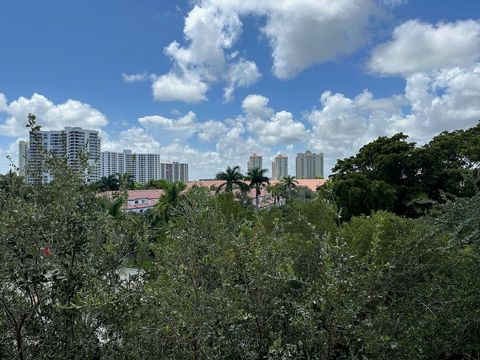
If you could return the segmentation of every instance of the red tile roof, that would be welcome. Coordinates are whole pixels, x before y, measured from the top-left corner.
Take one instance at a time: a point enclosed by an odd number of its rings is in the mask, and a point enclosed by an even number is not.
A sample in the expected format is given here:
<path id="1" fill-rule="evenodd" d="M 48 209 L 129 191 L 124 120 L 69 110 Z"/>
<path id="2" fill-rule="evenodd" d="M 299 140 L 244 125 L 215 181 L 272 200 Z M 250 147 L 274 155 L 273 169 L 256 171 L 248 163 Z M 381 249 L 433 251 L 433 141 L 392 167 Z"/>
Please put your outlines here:
<path id="1" fill-rule="evenodd" d="M 296 179 L 298 183 L 297 186 L 302 186 L 307 187 L 311 190 L 315 192 L 317 187 L 322 186 L 326 183 L 326 179 Z M 198 181 L 191 181 L 187 183 L 187 187 L 189 188 L 193 186 L 200 186 L 209 187 L 213 186 L 217 187 L 224 183 L 224 180 L 202 180 Z M 279 180 L 272 180 L 269 182 L 273 185 L 280 182 Z M 247 181 L 244 182 L 248 183 Z"/>

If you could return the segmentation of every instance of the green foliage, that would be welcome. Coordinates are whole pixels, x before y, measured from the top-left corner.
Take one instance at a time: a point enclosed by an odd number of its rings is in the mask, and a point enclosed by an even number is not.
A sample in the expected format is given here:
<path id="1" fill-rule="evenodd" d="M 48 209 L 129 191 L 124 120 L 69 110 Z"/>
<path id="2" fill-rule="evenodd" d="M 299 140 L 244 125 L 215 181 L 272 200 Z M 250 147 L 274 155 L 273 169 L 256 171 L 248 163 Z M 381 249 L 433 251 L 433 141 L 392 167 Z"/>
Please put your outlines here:
<path id="1" fill-rule="evenodd" d="M 120 190 L 120 181 L 117 175 L 111 175 L 107 177 L 102 177 L 96 184 L 97 189 L 100 191 L 116 191 Z"/>
<path id="2" fill-rule="evenodd" d="M 232 168 L 228 166 L 225 172 L 220 172 L 216 175 L 216 179 L 226 181 L 220 185 L 216 190 L 217 193 L 223 190 L 226 192 L 233 192 L 234 186 L 235 186 L 243 191 L 247 189 L 248 185 L 243 181 L 244 177 L 240 172 L 240 166 L 236 166 Z"/>
<path id="3" fill-rule="evenodd" d="M 141 221 L 128 215 L 118 218 L 109 214 L 99 199 L 69 167 L 60 161 L 52 171 L 55 180 L 47 185 L 25 186 L 29 197 L 22 196 L 3 187 L 0 191 L 0 291 L 1 315 L 0 358 L 41 359 L 82 359 L 95 358 L 101 345 L 97 334 L 105 327 L 99 298 L 104 306 L 115 303 L 123 294 L 122 286 L 117 271 L 135 246 L 144 240 L 146 229 Z"/>
<path id="4" fill-rule="evenodd" d="M 186 185 L 182 182 L 176 182 L 172 183 L 165 180 L 159 180 L 158 183 L 159 188 L 163 190 L 163 193 L 155 207 L 153 211 L 155 215 L 162 217 L 167 221 L 174 215 L 176 210 L 176 206 L 182 196 L 182 192 L 186 189 Z"/>
<path id="5" fill-rule="evenodd" d="M 480 138 L 480 124 L 470 129 L 448 132 L 444 132 L 432 139 L 430 143 L 420 148 L 416 147 L 414 143 L 407 142 L 407 136 L 401 133 L 390 137 L 381 137 L 361 148 L 358 154 L 347 159 L 339 160 L 332 170 L 333 191 L 338 204 L 343 210 L 344 221 L 361 214 L 368 215 L 373 211 L 387 210 L 403 216 L 416 217 L 423 215 L 431 209 L 434 204 L 458 197 L 469 197 L 478 193 L 480 184 L 480 161 L 478 153 Z"/>
<path id="6" fill-rule="evenodd" d="M 293 192 L 288 204 L 262 211 L 243 205 L 229 192 L 212 196 L 208 188 L 194 187 L 186 191 L 183 183 L 158 183 L 164 193 L 155 211 L 145 214 L 130 214 L 119 211 L 125 200 L 123 192 L 113 199 L 102 198 L 62 159 L 51 158 L 49 164 L 54 181 L 46 185 L 28 185 L 11 173 L 0 177 L 0 343 L 0 359 L 424 359 L 471 359 L 480 357 L 480 232 L 479 194 L 435 206 L 428 216 L 417 219 L 401 217 L 386 211 L 380 211 L 342 223 L 337 197 L 341 182 L 326 185 L 315 198 L 305 202 Z M 367 175 L 346 170 L 342 181 L 353 186 L 343 190 L 358 201 L 367 195 L 375 206 L 396 209 L 399 189 L 392 184 L 397 181 L 404 185 L 402 195 L 414 193 L 407 180 L 392 174 L 384 177 L 382 168 L 400 169 L 415 161 L 403 155 L 379 158 L 372 149 L 397 149 L 401 152 L 415 150 L 400 136 L 392 141 L 385 138 L 363 152 L 372 164 L 366 171 L 379 172 L 370 183 Z M 472 165 L 476 160 L 476 137 L 464 151 Z M 141 268 L 131 279 L 126 278 L 128 265 Z M 353 159 L 344 169 L 357 166 Z M 266 181 L 251 183 L 260 188 Z M 357 211 L 369 213 L 368 206 Z M 391 193 L 382 199 L 380 192 Z"/>
<path id="7" fill-rule="evenodd" d="M 248 172 L 248 176 L 250 181 L 250 188 L 255 190 L 256 197 L 255 198 L 255 205 L 258 212 L 259 206 L 259 197 L 261 193 L 261 189 L 265 187 L 269 183 L 269 179 L 265 175 L 265 173 L 269 170 L 265 169 L 254 168 Z"/>

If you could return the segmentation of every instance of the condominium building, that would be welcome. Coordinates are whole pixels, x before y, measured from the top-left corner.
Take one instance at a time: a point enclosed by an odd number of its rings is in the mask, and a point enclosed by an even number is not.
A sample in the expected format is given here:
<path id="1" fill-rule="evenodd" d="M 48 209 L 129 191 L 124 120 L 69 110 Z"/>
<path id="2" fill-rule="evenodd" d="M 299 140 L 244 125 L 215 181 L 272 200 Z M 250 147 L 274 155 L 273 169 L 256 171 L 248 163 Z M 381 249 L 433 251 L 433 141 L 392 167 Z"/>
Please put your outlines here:
<path id="1" fill-rule="evenodd" d="M 161 171 L 160 154 L 140 154 L 134 153 L 130 150 L 125 150 L 122 152 L 102 152 L 101 159 L 101 175 L 107 177 L 111 175 L 130 173 L 133 177 L 135 182 L 142 183 L 146 183 L 151 180 L 157 180 L 161 179 Z"/>
<path id="2" fill-rule="evenodd" d="M 300 179 L 312 179 L 324 176 L 323 167 L 323 153 L 316 154 L 308 150 L 304 153 L 298 153 L 296 159 L 296 177 Z"/>
<path id="3" fill-rule="evenodd" d="M 288 157 L 280 154 L 280 155 L 275 156 L 274 160 L 272 163 L 272 179 L 276 180 L 280 180 L 288 176 Z"/>
<path id="4" fill-rule="evenodd" d="M 77 127 L 65 127 L 64 130 L 42 131 L 30 134 L 29 148 L 27 157 L 29 173 L 28 177 L 30 182 L 35 183 L 49 183 L 52 179 L 52 175 L 45 171 L 43 167 L 43 162 L 46 153 L 52 154 L 63 157 L 66 157 L 68 165 L 75 170 L 82 171 L 87 182 L 94 182 L 100 179 L 100 152 L 101 142 L 98 131 L 91 130 L 87 130 Z M 86 160 L 87 169 L 83 169 L 83 160 Z"/>
<path id="5" fill-rule="evenodd" d="M 161 178 L 168 181 L 173 182 L 181 181 L 182 182 L 188 182 L 188 164 L 186 163 L 172 162 L 174 163 L 161 163 Z"/>
<path id="6" fill-rule="evenodd" d="M 263 167 L 263 160 L 262 156 L 260 156 L 254 153 L 254 154 L 251 155 L 247 164 L 247 168 L 248 172 L 255 168 L 262 169 Z"/>
<path id="7" fill-rule="evenodd" d="M 125 150 L 122 152 L 117 152 L 103 151 L 101 154 L 101 177 L 107 177 L 111 175 L 128 173 L 133 175 L 133 160 L 134 156 L 131 150 Z"/>
<path id="8" fill-rule="evenodd" d="M 27 173 L 28 161 L 28 156 L 29 142 L 25 141 L 20 141 L 19 144 L 19 159 L 18 163 L 19 175 L 25 177 Z"/>

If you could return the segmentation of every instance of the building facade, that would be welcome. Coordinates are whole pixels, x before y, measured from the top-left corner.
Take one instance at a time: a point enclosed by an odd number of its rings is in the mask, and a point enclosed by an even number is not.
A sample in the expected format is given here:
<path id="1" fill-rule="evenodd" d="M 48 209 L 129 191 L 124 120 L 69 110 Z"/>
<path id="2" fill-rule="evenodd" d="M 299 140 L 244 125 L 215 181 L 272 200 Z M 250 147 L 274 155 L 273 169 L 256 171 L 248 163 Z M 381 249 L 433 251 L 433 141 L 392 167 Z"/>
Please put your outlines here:
<path id="1" fill-rule="evenodd" d="M 135 182 L 144 184 L 152 180 L 157 180 L 161 179 L 161 171 L 160 154 L 140 154 L 134 153 L 130 150 L 125 150 L 122 152 L 102 152 L 101 159 L 101 175 L 107 177 L 111 175 L 130 173 L 133 177 Z"/>
<path id="2" fill-rule="evenodd" d="M 263 169 L 263 157 L 259 155 L 255 154 L 252 154 L 249 159 L 248 163 L 247 164 L 247 171 L 249 172 L 255 168 L 262 169 Z"/>
<path id="3" fill-rule="evenodd" d="M 131 150 L 124 150 L 122 153 L 105 151 L 101 153 L 101 177 L 107 177 L 111 175 L 128 173 L 133 175 L 133 155 Z"/>
<path id="4" fill-rule="evenodd" d="M 19 175 L 25 177 L 27 173 L 28 164 L 28 160 L 29 142 L 25 141 L 20 141 L 19 144 L 19 152 L 18 169 Z"/>
<path id="5" fill-rule="evenodd" d="M 181 181 L 182 182 L 187 182 L 189 178 L 188 171 L 188 163 L 171 162 L 173 163 L 161 163 L 161 178 L 168 181 L 173 182 Z"/>
<path id="6" fill-rule="evenodd" d="M 145 184 L 152 180 L 157 180 L 164 179 L 173 182 L 177 181 L 188 182 L 188 164 L 176 162 L 170 163 L 161 163 L 160 154 L 148 154 L 134 153 L 130 150 L 125 150 L 122 152 L 102 152 L 101 157 L 101 175 L 107 177 L 111 175 L 130 173 L 133 177 L 135 182 Z"/>
<path id="7" fill-rule="evenodd" d="M 80 175 L 84 176 L 87 182 L 94 182 L 99 180 L 101 172 L 100 161 L 101 140 L 97 131 L 91 130 L 87 130 L 77 127 L 67 127 L 63 130 L 43 131 L 30 133 L 30 137 L 27 160 L 28 164 L 28 178 L 31 183 L 49 183 L 52 179 L 52 175 L 45 171 L 43 162 L 46 154 L 52 154 L 61 157 L 66 157 L 68 166 L 77 171 L 84 171 Z M 84 169 L 84 165 L 87 165 L 87 169 Z"/>
<path id="8" fill-rule="evenodd" d="M 308 150 L 304 153 L 298 153 L 296 159 L 296 177 L 300 179 L 313 179 L 321 177 L 323 178 L 324 174 L 323 167 L 323 153 L 316 154 Z"/>
<path id="9" fill-rule="evenodd" d="M 288 176 L 288 157 L 280 154 L 280 155 L 275 156 L 274 160 L 272 163 L 272 179 L 276 180 L 280 180 Z"/>

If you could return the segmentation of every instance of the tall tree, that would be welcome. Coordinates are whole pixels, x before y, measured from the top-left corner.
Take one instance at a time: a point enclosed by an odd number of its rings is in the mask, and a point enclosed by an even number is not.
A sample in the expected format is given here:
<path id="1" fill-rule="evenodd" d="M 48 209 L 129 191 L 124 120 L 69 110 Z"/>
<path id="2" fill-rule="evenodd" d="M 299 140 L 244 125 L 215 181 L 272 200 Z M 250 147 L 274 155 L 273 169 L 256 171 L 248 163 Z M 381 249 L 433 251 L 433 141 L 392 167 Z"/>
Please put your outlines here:
<path id="1" fill-rule="evenodd" d="M 255 189 L 255 201 L 256 209 L 258 212 L 259 204 L 259 197 L 261 194 L 261 189 L 265 187 L 269 182 L 269 178 L 265 176 L 265 173 L 269 170 L 265 169 L 254 168 L 248 172 L 248 176 L 250 181 L 249 185 L 251 189 Z"/>
<path id="2" fill-rule="evenodd" d="M 110 175 L 107 177 L 102 177 L 97 183 L 97 189 L 101 191 L 118 191 L 120 188 L 120 181 L 117 175 Z"/>
<path id="3" fill-rule="evenodd" d="M 243 189 L 247 188 L 249 186 L 243 181 L 244 177 L 240 172 L 240 168 L 238 165 L 232 168 L 229 165 L 225 171 L 220 172 L 216 175 L 216 179 L 226 181 L 216 188 L 216 193 L 220 192 L 223 188 L 226 192 L 233 192 L 234 186 L 238 186 L 238 188 Z"/>
<path id="4" fill-rule="evenodd" d="M 159 180 L 160 187 L 164 192 L 155 207 L 155 211 L 160 214 L 168 221 L 171 217 L 173 210 L 178 203 L 181 197 L 182 192 L 186 189 L 186 185 L 182 182 L 176 182 L 172 183 L 164 180 Z"/>
<path id="5" fill-rule="evenodd" d="M 118 176 L 119 182 L 119 186 L 124 189 L 128 189 L 129 190 L 134 189 L 135 185 L 134 178 L 132 174 L 128 173 L 123 173 L 125 174 L 117 174 Z"/>
<path id="6" fill-rule="evenodd" d="M 287 200 L 289 200 L 292 191 L 297 188 L 298 182 L 295 176 L 292 176 L 288 175 L 281 180 L 281 184 L 284 186 L 287 196 Z"/>
<path id="7" fill-rule="evenodd" d="M 419 151 L 413 142 L 407 142 L 408 136 L 400 133 L 389 137 L 380 137 L 374 141 L 362 147 L 357 155 L 338 161 L 332 172 L 331 178 L 333 179 L 336 199 L 344 209 L 344 215 L 348 218 L 353 215 L 368 214 L 372 211 L 381 209 L 390 210 L 401 215 L 410 215 L 409 204 L 414 200 L 425 196 L 419 177 L 421 166 L 421 162 L 418 155 Z"/>

